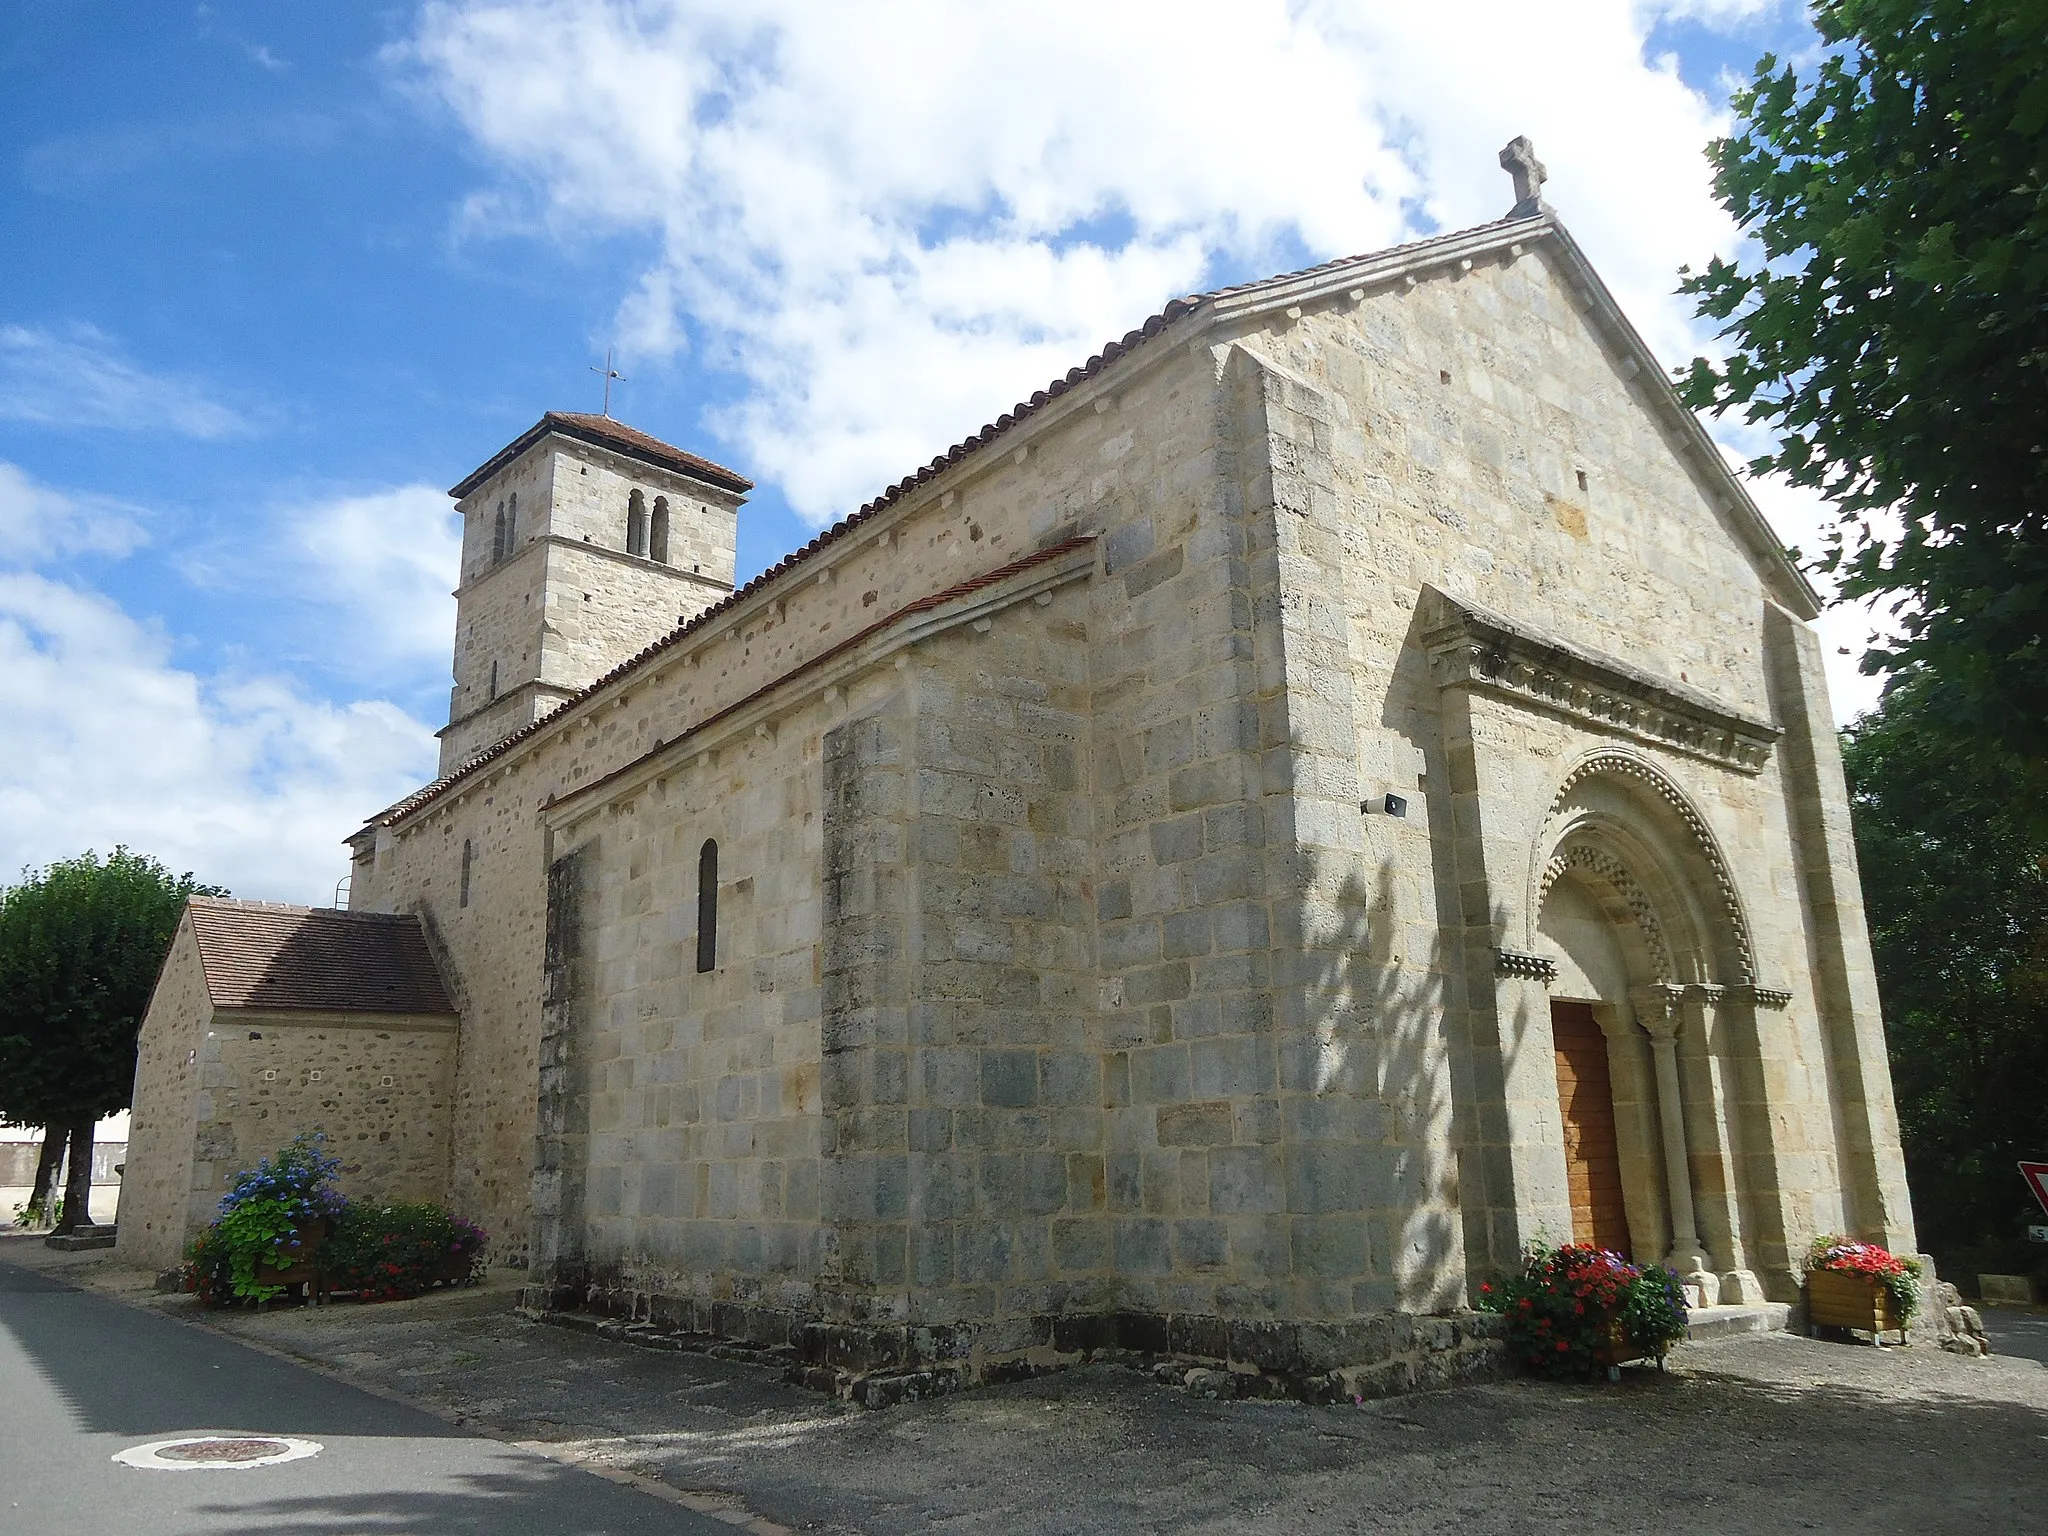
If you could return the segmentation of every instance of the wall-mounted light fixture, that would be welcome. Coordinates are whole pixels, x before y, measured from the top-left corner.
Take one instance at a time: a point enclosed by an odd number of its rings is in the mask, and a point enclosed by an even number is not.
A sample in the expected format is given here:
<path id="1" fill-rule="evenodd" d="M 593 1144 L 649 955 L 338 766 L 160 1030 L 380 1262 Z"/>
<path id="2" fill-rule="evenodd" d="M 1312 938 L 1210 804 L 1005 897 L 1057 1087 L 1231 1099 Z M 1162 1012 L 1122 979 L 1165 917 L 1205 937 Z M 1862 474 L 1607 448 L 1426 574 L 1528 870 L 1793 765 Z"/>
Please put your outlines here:
<path id="1" fill-rule="evenodd" d="M 1360 806 L 1361 812 L 1365 814 L 1380 813 L 1395 817 L 1406 818 L 1408 802 L 1406 798 L 1389 792 L 1378 801 L 1370 800 L 1362 801 Z"/>

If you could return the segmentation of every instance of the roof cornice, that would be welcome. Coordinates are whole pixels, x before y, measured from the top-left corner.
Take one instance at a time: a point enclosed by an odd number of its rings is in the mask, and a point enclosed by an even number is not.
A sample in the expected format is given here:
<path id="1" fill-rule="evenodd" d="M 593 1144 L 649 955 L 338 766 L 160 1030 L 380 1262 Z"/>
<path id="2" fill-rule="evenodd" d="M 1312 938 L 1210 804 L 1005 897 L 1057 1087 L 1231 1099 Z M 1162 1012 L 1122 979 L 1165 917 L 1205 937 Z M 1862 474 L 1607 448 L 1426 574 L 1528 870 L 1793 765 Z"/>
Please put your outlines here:
<path id="1" fill-rule="evenodd" d="M 449 490 L 449 495 L 459 501 L 546 438 L 555 436 L 597 448 L 735 497 L 754 489 L 753 482 L 731 470 L 630 428 L 632 438 L 588 427 L 566 413 L 550 412 Z"/>

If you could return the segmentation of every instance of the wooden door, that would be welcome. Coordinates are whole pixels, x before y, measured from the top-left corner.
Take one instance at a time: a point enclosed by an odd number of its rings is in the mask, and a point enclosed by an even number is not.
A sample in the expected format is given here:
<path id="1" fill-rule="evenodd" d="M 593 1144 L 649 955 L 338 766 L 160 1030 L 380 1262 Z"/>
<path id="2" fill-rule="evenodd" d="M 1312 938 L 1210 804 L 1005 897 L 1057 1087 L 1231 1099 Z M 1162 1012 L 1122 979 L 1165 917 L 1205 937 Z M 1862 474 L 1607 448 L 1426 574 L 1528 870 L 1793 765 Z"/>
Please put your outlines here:
<path id="1" fill-rule="evenodd" d="M 1551 1001 L 1559 1097 L 1573 1217 L 1573 1241 L 1627 1255 L 1630 1245 L 1625 1211 L 1606 1035 L 1595 1020 L 1590 1003 Z"/>

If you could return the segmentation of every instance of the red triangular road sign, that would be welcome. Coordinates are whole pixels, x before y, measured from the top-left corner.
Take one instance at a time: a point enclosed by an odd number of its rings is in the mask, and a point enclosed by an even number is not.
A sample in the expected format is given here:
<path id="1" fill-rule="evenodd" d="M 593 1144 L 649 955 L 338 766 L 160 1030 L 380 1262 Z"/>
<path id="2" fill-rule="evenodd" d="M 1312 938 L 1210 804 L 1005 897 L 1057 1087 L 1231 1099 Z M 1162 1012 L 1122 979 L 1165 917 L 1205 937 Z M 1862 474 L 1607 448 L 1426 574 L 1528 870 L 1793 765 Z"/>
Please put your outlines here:
<path id="1" fill-rule="evenodd" d="M 2018 1166 L 2029 1186 L 2043 1207 L 2044 1211 L 2048 1211 L 2048 1162 L 2021 1161 Z"/>

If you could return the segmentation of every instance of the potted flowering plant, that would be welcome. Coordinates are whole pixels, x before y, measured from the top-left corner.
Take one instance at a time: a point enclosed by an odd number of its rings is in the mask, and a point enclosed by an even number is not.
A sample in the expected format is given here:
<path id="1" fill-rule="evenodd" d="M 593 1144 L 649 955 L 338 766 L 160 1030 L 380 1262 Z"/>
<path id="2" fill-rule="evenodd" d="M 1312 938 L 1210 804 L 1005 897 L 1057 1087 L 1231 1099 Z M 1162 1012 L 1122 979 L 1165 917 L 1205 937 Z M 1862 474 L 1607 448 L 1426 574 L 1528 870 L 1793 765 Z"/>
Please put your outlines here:
<path id="1" fill-rule="evenodd" d="M 1886 1331 L 1902 1331 L 1920 1306 L 1920 1267 L 1916 1259 L 1895 1255 L 1880 1245 L 1853 1241 L 1841 1235 L 1823 1235 L 1815 1238 L 1805 1261 L 1809 1324 L 1813 1327 L 1835 1327 L 1868 1332 L 1880 1340 Z"/>
<path id="2" fill-rule="evenodd" d="M 1685 1337 L 1688 1319 L 1679 1276 L 1659 1266 L 1637 1266 L 1615 1253 L 1584 1245 L 1568 1245 L 1553 1249 L 1541 1244 L 1530 1247 L 1519 1275 L 1480 1287 L 1479 1306 L 1505 1316 L 1510 1352 L 1533 1371 L 1551 1376 L 1589 1376 L 1605 1367 L 1613 1376 L 1621 1362 L 1654 1357 L 1660 1367 L 1671 1346 Z"/>
<path id="3" fill-rule="evenodd" d="M 342 1217 L 318 1254 L 323 1290 L 351 1293 L 363 1301 L 395 1300 L 415 1296 L 435 1284 L 469 1284 L 482 1275 L 487 1235 L 481 1227 L 425 1202 L 372 1205 L 359 1201 Z"/>
<path id="4" fill-rule="evenodd" d="M 302 1133 L 278 1153 L 232 1175 L 230 1192 L 221 1200 L 221 1217 L 196 1237 L 187 1252 L 185 1286 L 211 1306 L 240 1300 L 263 1302 L 282 1294 L 289 1286 L 319 1283 L 313 1259 L 347 1202 L 333 1184 L 341 1159 L 325 1154 L 323 1133 Z"/>

